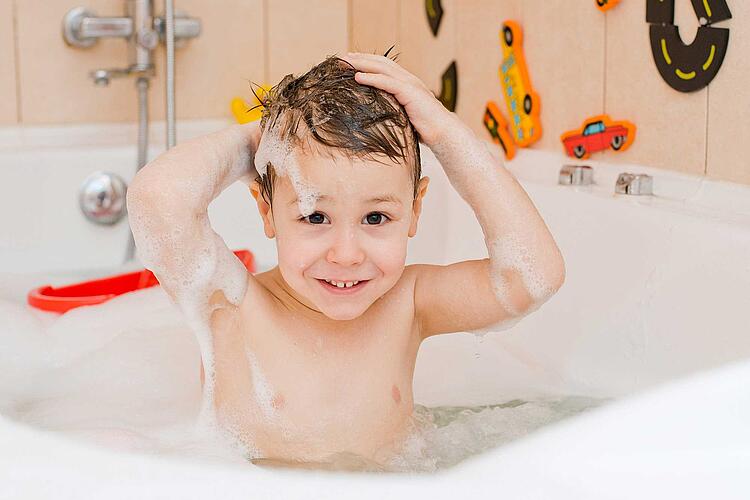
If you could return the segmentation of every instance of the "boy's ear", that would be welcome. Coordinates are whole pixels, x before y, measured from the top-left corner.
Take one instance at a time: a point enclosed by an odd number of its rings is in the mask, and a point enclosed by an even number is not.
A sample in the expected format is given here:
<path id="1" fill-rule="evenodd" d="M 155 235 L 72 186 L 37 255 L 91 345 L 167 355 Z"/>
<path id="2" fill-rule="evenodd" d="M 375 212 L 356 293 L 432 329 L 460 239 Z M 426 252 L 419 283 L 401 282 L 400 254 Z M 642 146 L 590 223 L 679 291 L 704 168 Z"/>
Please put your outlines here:
<path id="1" fill-rule="evenodd" d="M 264 227 L 264 232 L 267 237 L 271 239 L 275 237 L 275 229 L 273 221 L 273 216 L 270 205 L 265 201 L 260 193 L 260 184 L 254 179 L 249 186 L 250 191 L 257 203 L 258 209 L 263 221 Z"/>
<path id="2" fill-rule="evenodd" d="M 413 214 L 408 234 L 409 237 L 413 237 L 417 231 L 418 220 L 420 216 L 421 212 L 423 199 L 427 192 L 428 186 L 430 179 L 426 176 L 421 178 L 417 187 L 417 194 L 413 204 Z"/>

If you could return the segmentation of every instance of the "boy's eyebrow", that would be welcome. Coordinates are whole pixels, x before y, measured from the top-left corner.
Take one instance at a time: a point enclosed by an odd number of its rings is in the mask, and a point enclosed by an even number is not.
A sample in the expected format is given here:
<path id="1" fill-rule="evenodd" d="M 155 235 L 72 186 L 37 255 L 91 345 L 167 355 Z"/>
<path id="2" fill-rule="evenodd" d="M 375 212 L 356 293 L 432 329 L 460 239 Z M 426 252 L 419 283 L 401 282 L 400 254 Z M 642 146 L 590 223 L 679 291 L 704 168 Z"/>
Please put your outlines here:
<path id="1" fill-rule="evenodd" d="M 367 203 L 391 203 L 395 204 L 402 205 L 402 203 L 395 195 L 391 194 L 381 194 L 383 195 L 378 195 L 365 201 Z M 332 199 L 327 195 L 322 195 L 317 197 L 317 201 L 326 201 Z M 290 206 L 298 202 L 298 198 L 296 197 L 287 204 Z"/>

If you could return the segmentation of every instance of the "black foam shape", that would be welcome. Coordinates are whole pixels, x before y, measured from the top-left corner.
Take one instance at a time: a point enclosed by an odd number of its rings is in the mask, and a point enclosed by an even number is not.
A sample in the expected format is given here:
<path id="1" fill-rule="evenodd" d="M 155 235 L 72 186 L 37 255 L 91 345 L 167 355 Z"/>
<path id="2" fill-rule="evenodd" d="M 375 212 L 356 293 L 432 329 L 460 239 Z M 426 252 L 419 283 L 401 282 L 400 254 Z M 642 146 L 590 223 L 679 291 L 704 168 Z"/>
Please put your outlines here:
<path id="1" fill-rule="evenodd" d="M 723 62 L 728 45 L 729 37 L 729 29 L 703 26 L 699 27 L 694 41 L 689 45 L 685 45 L 680 36 L 678 27 L 673 25 L 661 25 L 651 24 L 650 29 L 650 38 L 652 53 L 657 67 L 664 80 L 674 89 L 683 92 L 692 92 L 702 89 L 710 83 L 718 72 Z M 661 46 L 664 39 L 664 47 Z"/>
<path id="2" fill-rule="evenodd" d="M 429 25 L 434 36 L 437 36 L 443 15 L 443 9 L 441 4 L 441 0 L 425 0 L 425 9 L 427 14 Z"/>
<path id="3" fill-rule="evenodd" d="M 447 109 L 452 112 L 455 111 L 458 91 L 458 83 L 456 62 L 453 61 L 444 72 L 441 78 L 441 91 L 438 98 Z"/>
<path id="4" fill-rule="evenodd" d="M 727 20 L 732 18 L 731 12 L 725 0 L 691 0 L 694 11 L 699 20 L 702 18 L 706 20 L 706 25 Z M 708 10 L 706 9 L 706 5 L 708 5 Z"/>
<path id="5" fill-rule="evenodd" d="M 652 24 L 674 24 L 674 11 L 675 9 L 674 0 L 663 1 L 655 0 L 647 0 L 646 11 L 646 22 Z"/>

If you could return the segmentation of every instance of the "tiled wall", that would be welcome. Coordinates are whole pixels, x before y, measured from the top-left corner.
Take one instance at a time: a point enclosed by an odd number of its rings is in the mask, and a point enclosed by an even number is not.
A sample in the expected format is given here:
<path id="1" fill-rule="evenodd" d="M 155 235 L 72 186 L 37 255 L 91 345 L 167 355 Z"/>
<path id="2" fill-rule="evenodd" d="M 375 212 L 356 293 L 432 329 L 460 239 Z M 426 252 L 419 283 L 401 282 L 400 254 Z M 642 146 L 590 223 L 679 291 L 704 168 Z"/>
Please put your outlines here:
<path id="1" fill-rule="evenodd" d="M 177 107 L 179 119 L 228 116 L 228 101 L 234 96 L 249 96 L 249 81 L 275 83 L 286 73 L 300 73 L 327 55 L 351 49 L 381 53 L 395 42 L 401 63 L 438 92 L 442 73 L 451 61 L 457 60 L 459 87 L 457 113 L 480 134 L 486 134 L 481 124 L 485 103 L 492 98 L 502 104 L 497 70 L 502 57 L 498 38 L 501 21 L 511 18 L 520 21 L 524 30 L 524 44 L 533 84 L 540 95 L 544 133 L 536 148 L 560 150 L 559 134 L 578 127 L 587 116 L 606 112 L 614 118 L 634 121 L 638 127 L 637 140 L 629 151 L 605 156 L 610 161 L 639 163 L 750 184 L 750 163 L 745 158 L 743 145 L 750 137 L 750 67 L 745 50 L 750 44 L 750 2 L 729 1 L 734 18 L 721 25 L 731 29 L 730 46 L 721 72 L 707 89 L 685 95 L 673 90 L 660 78 L 650 54 L 644 0 L 623 0 L 605 15 L 596 9 L 592 0 L 441 0 L 445 12 L 438 36 L 434 38 L 427 24 L 424 0 L 177 0 L 177 7 L 203 20 L 203 34 L 177 54 Z M 136 112 L 132 79 L 116 80 L 107 88 L 94 87 L 87 75 L 91 69 L 124 65 L 127 59 L 124 42 L 117 40 L 104 41 L 88 50 L 67 48 L 60 35 L 60 23 L 65 12 L 78 5 L 88 5 L 100 15 L 120 15 L 124 0 L 0 0 L 0 124 L 117 121 L 134 121 Z M 154 119 L 163 118 L 163 50 L 156 55 L 158 77 L 153 80 L 151 110 Z M 676 0 L 678 21 L 685 41 L 690 41 L 697 26 L 689 0 Z"/>
<path id="2" fill-rule="evenodd" d="M 5 0 L 0 0 L 0 97 L 0 125 L 18 123 L 16 88 L 17 83 L 16 74 L 14 15 L 12 2 Z"/>
<path id="3" fill-rule="evenodd" d="M 359 27 L 400 19 L 398 34 L 403 64 L 436 90 L 447 61 L 457 60 L 459 87 L 457 113 L 480 134 L 485 134 L 481 122 L 486 102 L 491 99 L 502 105 L 497 69 L 502 59 L 498 36 L 503 19 L 519 20 L 524 30 L 524 45 L 532 82 L 542 99 L 541 114 L 544 134 L 534 148 L 561 150 L 559 137 L 562 132 L 579 127 L 586 117 L 607 112 L 613 119 L 629 119 L 638 125 L 637 140 L 628 151 L 604 156 L 608 161 L 638 163 L 750 184 L 750 164 L 742 147 L 750 136 L 750 73 L 747 50 L 750 45 L 750 2 L 728 2 L 734 18 L 720 25 L 731 29 L 729 49 L 722 70 L 707 89 L 689 94 L 674 91 L 659 76 L 650 52 L 644 0 L 623 0 L 605 15 L 595 8 L 593 0 L 442 0 L 445 13 L 437 38 L 428 30 L 423 0 L 407 0 L 388 7 L 389 11 L 372 12 L 368 0 L 353 0 L 352 32 L 364 33 L 356 38 L 360 46 L 387 47 L 391 33 Z M 676 21 L 686 42 L 690 43 L 698 24 L 688 0 L 676 0 Z M 364 15 L 356 15 L 359 4 Z"/>
<path id="4" fill-rule="evenodd" d="M 201 118 L 229 116 L 229 102 L 234 96 L 251 97 L 249 82 L 272 83 L 288 72 L 297 72 L 321 59 L 329 53 L 346 51 L 348 44 L 348 0 L 176 0 L 176 8 L 202 20 L 202 35 L 176 51 L 176 105 L 178 118 Z M 0 124 L 47 124 L 77 122 L 135 121 L 137 113 L 133 78 L 114 79 L 108 87 L 95 87 L 88 75 L 91 70 L 99 68 L 124 67 L 128 61 L 125 42 L 117 39 L 100 40 L 93 48 L 81 49 L 68 47 L 61 37 L 61 24 L 66 11 L 83 4 L 100 16 L 116 16 L 124 13 L 124 0 L 0 0 L 0 93 Z M 164 51 L 162 45 L 155 54 L 156 76 L 152 81 L 149 104 L 151 117 L 158 120 L 164 118 Z M 157 13 L 161 13 L 163 1 L 156 0 Z"/>

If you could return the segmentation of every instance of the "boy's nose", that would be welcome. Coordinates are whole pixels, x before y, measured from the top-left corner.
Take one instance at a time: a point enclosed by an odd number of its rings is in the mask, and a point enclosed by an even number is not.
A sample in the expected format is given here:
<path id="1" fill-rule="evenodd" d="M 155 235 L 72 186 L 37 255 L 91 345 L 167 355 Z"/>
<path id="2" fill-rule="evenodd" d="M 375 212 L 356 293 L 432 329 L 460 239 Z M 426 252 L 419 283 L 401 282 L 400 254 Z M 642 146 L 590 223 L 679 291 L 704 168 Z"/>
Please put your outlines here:
<path id="1" fill-rule="evenodd" d="M 348 229 L 338 231 L 332 244 L 328 251 L 327 258 L 329 262 L 338 264 L 344 266 L 348 266 L 360 264 L 364 260 L 365 256 L 364 252 L 358 242 L 357 236 L 353 230 Z"/>

